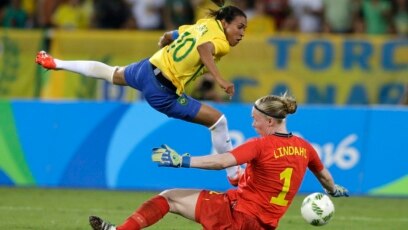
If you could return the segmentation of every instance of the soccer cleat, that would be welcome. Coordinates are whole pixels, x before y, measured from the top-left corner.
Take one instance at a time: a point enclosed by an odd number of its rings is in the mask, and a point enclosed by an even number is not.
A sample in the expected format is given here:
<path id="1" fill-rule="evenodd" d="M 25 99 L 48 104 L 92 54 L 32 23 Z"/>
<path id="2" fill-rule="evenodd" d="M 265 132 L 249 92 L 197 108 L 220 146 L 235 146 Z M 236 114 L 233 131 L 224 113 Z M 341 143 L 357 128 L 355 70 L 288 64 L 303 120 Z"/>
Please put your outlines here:
<path id="1" fill-rule="evenodd" d="M 115 225 L 111 224 L 112 223 L 107 222 L 96 216 L 90 216 L 89 218 L 89 222 L 93 230 L 116 230 L 116 229 Z"/>
<path id="2" fill-rule="evenodd" d="M 37 54 L 35 61 L 35 62 L 43 67 L 43 68 L 48 69 L 56 69 L 56 65 L 53 57 L 48 54 L 44 51 L 39 51 Z"/>
<path id="3" fill-rule="evenodd" d="M 238 186 L 239 178 L 240 177 L 232 178 L 227 176 L 227 178 L 230 184 L 235 187 Z"/>
<path id="4" fill-rule="evenodd" d="M 236 187 L 237 186 L 238 186 L 239 181 L 240 177 L 244 174 L 244 169 L 240 167 L 239 167 L 237 171 L 237 173 L 236 177 L 232 178 L 228 176 L 227 177 L 228 180 L 231 185 Z"/>

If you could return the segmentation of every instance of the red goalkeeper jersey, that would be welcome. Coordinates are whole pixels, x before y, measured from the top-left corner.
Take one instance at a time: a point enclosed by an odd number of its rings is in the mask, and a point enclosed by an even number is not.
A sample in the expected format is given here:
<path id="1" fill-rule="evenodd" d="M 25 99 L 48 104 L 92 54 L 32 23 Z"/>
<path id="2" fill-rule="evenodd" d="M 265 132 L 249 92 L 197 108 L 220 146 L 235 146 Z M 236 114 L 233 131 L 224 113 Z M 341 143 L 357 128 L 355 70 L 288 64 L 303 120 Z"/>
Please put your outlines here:
<path id="1" fill-rule="evenodd" d="M 301 138 L 290 134 L 276 134 L 274 135 L 256 138 L 250 140 L 231 151 L 239 164 L 248 163 L 244 174 L 240 179 L 238 189 L 227 191 L 231 195 L 236 196 L 237 200 L 235 210 L 257 217 L 263 224 L 276 227 L 280 218 L 282 217 L 290 205 L 298 190 L 304 177 L 307 168 L 314 172 L 320 172 L 324 167 L 315 150 L 308 142 Z"/>

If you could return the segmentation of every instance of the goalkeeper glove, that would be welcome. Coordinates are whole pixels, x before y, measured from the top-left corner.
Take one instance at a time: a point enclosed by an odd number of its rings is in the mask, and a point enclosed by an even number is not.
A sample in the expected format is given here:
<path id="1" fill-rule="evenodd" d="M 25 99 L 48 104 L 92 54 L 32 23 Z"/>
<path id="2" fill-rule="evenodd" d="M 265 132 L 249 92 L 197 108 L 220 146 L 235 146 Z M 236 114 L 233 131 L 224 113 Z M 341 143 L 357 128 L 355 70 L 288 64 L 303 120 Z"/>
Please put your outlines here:
<path id="1" fill-rule="evenodd" d="M 347 197 L 349 196 L 348 191 L 347 189 L 342 186 L 336 184 L 335 187 L 335 188 L 334 192 L 329 192 L 329 191 L 325 189 L 326 193 L 333 197 Z"/>
<path id="2" fill-rule="evenodd" d="M 165 146 L 164 144 L 159 147 L 155 148 L 152 149 L 152 161 L 158 163 L 159 166 L 170 167 L 185 167 L 189 168 L 190 166 L 190 162 L 191 156 L 187 153 L 186 153 L 182 155 L 178 154 L 177 152 L 166 145 Z"/>

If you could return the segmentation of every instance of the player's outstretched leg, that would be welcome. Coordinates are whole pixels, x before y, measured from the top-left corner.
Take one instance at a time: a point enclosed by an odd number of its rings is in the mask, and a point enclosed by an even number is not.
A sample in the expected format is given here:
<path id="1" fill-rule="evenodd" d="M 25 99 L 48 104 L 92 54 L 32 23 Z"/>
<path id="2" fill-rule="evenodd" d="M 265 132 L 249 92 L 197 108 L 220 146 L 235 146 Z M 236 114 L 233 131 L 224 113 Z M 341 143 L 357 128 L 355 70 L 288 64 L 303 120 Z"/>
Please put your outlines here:
<path id="1" fill-rule="evenodd" d="M 48 70 L 64 70 L 72 72 L 83 75 L 83 76 L 88 77 L 106 80 L 107 81 L 113 83 L 114 74 L 119 67 L 114 66 L 110 66 L 104 63 L 96 61 L 79 60 L 75 61 L 67 61 L 58 59 L 53 57 L 44 51 L 39 51 L 36 56 L 35 62 L 40 65 L 44 68 Z"/>
<path id="2" fill-rule="evenodd" d="M 48 69 L 56 69 L 56 65 L 53 57 L 45 52 L 46 51 L 42 51 L 38 52 L 36 57 L 35 62 L 43 67 L 43 68 Z"/>
<path id="3" fill-rule="evenodd" d="M 225 153 L 231 150 L 232 150 L 232 145 L 228 129 L 227 120 L 226 118 L 223 114 L 214 125 L 209 128 L 211 132 L 211 137 L 214 148 L 217 153 Z M 226 168 L 227 175 L 228 181 L 229 181 L 231 185 L 236 186 L 238 185 L 239 178 L 243 172 L 243 169 L 239 166 L 231 166 L 233 167 Z"/>
<path id="4" fill-rule="evenodd" d="M 89 222 L 93 230 L 116 230 L 116 229 L 115 225 L 111 224 L 112 223 L 107 222 L 96 216 L 90 216 L 89 218 Z"/>

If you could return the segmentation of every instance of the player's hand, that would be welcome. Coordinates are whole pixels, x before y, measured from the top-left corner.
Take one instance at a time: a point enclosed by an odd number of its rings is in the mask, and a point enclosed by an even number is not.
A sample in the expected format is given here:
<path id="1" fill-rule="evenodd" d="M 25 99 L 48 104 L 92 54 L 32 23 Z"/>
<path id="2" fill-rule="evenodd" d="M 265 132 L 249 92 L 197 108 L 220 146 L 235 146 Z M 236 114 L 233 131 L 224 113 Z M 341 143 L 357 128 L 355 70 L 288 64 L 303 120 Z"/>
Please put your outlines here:
<path id="1" fill-rule="evenodd" d="M 234 84 L 230 82 L 223 79 L 221 80 L 220 80 L 219 84 L 222 89 L 224 89 L 225 93 L 227 93 L 230 97 L 231 98 L 234 94 L 235 91 Z"/>
<path id="2" fill-rule="evenodd" d="M 327 194 L 328 194 L 333 197 L 347 197 L 349 196 L 348 191 L 347 189 L 342 186 L 336 184 L 335 187 L 335 188 L 334 192 L 330 192 L 326 190 L 325 190 Z"/>
<path id="3" fill-rule="evenodd" d="M 233 84 L 232 83 L 228 84 L 225 88 L 224 90 L 229 96 L 231 101 L 233 94 L 234 96 L 235 89 Z"/>
<path id="4" fill-rule="evenodd" d="M 167 145 L 164 144 L 159 147 L 153 148 L 152 151 L 152 161 L 158 163 L 159 166 L 170 167 L 190 167 L 190 154 L 186 153 L 182 155 L 179 154 L 174 150 L 167 146 Z"/>
<path id="5" fill-rule="evenodd" d="M 173 42 L 174 38 L 175 39 L 177 38 L 173 36 L 175 32 L 177 33 L 177 37 L 178 36 L 178 32 L 176 31 L 172 30 L 174 31 L 168 31 L 163 34 L 160 38 L 158 44 L 159 48 L 162 48 L 168 45 Z"/>
<path id="6" fill-rule="evenodd" d="M 158 43 L 158 47 L 161 48 L 162 48 L 168 44 L 168 40 L 164 37 L 166 36 L 161 36 Z"/>

